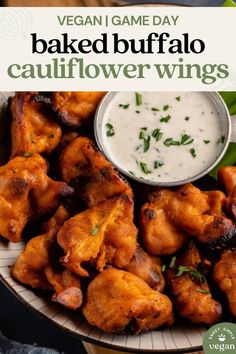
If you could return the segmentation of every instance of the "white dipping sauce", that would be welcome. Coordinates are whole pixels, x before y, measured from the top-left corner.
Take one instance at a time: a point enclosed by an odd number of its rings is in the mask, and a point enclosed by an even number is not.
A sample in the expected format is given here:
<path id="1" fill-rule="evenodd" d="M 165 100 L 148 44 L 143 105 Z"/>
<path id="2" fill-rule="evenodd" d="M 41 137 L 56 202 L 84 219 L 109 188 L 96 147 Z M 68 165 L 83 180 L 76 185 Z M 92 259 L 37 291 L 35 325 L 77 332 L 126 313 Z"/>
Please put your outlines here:
<path id="1" fill-rule="evenodd" d="M 128 92 L 121 92 L 116 94 L 108 106 L 103 119 L 102 136 L 106 151 L 112 161 L 123 170 L 135 176 L 158 182 L 171 182 L 183 180 L 197 175 L 210 166 L 220 154 L 226 137 L 221 134 L 221 127 L 219 113 L 207 95 L 203 92 L 144 92 L 140 93 Z"/>

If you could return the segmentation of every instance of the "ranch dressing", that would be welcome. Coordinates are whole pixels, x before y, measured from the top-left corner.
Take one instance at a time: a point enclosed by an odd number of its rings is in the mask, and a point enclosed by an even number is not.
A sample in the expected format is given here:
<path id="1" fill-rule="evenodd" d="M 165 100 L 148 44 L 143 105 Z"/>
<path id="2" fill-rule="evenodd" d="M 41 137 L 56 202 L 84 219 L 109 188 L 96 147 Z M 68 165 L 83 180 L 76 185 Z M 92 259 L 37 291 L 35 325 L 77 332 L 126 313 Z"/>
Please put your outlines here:
<path id="1" fill-rule="evenodd" d="M 106 150 L 111 160 L 124 171 L 137 177 L 157 182 L 171 182 L 183 180 L 197 175 L 212 165 L 219 155 L 226 138 L 221 132 L 221 125 L 219 117 L 219 113 L 207 95 L 202 92 L 118 92 L 107 107 L 103 121 L 102 136 Z"/>

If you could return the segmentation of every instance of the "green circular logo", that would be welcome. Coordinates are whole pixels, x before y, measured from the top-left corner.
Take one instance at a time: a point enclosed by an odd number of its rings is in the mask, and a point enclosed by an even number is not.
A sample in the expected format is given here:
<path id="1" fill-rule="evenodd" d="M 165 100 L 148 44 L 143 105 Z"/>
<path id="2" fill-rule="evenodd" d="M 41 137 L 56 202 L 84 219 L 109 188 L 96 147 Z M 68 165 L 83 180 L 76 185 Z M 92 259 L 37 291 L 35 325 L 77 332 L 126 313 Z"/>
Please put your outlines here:
<path id="1" fill-rule="evenodd" d="M 225 352 L 228 354 L 229 353 L 236 353 L 236 324 L 225 322 L 223 322 L 215 325 L 208 330 L 205 335 L 203 341 L 203 346 L 204 354 L 217 354 Z"/>

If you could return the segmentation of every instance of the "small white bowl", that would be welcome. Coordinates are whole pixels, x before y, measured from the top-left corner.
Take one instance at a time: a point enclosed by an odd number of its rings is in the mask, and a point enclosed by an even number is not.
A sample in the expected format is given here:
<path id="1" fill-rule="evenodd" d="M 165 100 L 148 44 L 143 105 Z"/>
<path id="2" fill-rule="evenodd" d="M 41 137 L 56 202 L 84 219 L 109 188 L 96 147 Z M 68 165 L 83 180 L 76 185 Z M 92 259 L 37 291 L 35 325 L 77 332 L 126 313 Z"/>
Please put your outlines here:
<path id="1" fill-rule="evenodd" d="M 220 151 L 213 163 L 201 172 L 186 179 L 165 182 L 165 181 L 162 182 L 150 180 L 138 177 L 133 175 L 128 171 L 125 170 L 113 159 L 106 146 L 103 139 L 102 128 L 104 124 L 104 119 L 106 110 L 112 101 L 119 92 L 110 92 L 105 95 L 98 108 L 95 115 L 94 126 L 95 139 L 100 149 L 104 154 L 121 173 L 138 182 L 150 185 L 157 186 L 162 186 L 169 187 L 181 185 L 194 181 L 201 178 L 210 172 L 219 162 L 223 157 L 231 140 L 231 126 L 235 123 L 235 119 L 231 121 L 231 118 L 228 109 L 220 95 L 216 92 L 204 92 L 204 93 L 215 107 L 219 113 L 219 119 L 221 123 L 221 134 L 225 136 L 225 140 L 221 147 Z"/>

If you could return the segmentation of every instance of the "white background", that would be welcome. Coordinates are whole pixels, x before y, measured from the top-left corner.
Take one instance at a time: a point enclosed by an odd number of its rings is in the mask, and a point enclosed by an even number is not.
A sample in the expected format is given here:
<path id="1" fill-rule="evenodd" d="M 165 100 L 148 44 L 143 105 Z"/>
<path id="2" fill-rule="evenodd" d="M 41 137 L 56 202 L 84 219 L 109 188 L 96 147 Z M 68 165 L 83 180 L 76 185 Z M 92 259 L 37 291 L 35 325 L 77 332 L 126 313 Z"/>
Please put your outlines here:
<path id="1" fill-rule="evenodd" d="M 236 51 L 235 40 L 236 8 L 190 8 L 184 7 L 96 8 L 69 8 L 0 8 L 0 91 L 37 90 L 51 91 L 56 90 L 91 90 L 128 91 L 141 90 L 158 91 L 189 90 L 193 91 L 198 90 L 204 91 L 221 90 L 236 90 Z M 7 72 L 8 66 L 13 63 L 23 64 L 28 63 L 36 64 L 43 63 L 51 63 L 52 58 L 61 57 L 68 58 L 73 57 L 84 58 L 85 62 L 97 64 L 102 63 L 148 63 L 152 64 L 159 63 L 177 63 L 180 57 L 184 58 L 184 63 L 213 64 L 227 64 L 230 69 L 230 75 L 226 80 L 218 79 L 216 83 L 211 85 L 204 85 L 200 79 L 159 79 L 152 70 L 148 71 L 145 79 L 128 79 L 121 75 L 118 79 L 106 79 L 102 78 L 92 79 L 13 79 L 8 77 Z M 85 55 L 77 54 L 31 54 L 31 38 L 30 33 L 35 33 L 40 37 L 45 39 L 60 38 L 60 34 L 67 32 L 71 38 L 89 38 L 93 40 L 99 37 L 100 33 L 107 32 L 111 33 L 119 32 L 120 37 L 128 38 L 146 38 L 150 32 L 169 32 L 173 38 L 181 37 L 182 33 L 188 32 L 191 38 L 200 38 L 204 40 L 206 48 L 203 54 L 115 54 L 89 54 Z M 80 15 L 85 16 L 90 15 L 109 15 L 132 16 L 147 15 L 151 16 L 180 15 L 176 26 L 112 26 L 106 27 L 94 26 L 60 26 L 56 15 Z"/>

